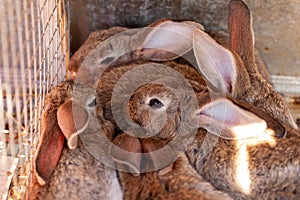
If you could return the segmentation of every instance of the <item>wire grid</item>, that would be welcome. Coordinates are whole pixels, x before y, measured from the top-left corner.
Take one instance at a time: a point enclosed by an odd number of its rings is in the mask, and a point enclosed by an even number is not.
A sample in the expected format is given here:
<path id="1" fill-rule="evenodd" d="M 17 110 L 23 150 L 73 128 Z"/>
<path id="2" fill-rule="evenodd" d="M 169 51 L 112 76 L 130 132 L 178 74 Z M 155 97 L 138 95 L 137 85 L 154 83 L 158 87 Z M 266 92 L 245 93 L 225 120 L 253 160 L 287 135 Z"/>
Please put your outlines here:
<path id="1" fill-rule="evenodd" d="M 69 50 L 68 29 L 69 25 L 67 13 L 69 6 L 68 0 L 0 0 L 0 73 L 1 71 L 0 83 L 0 158 L 18 158 L 18 163 L 17 168 L 11 187 L 8 199 L 27 199 L 26 194 L 31 178 L 32 170 L 33 156 L 38 143 L 40 127 L 40 118 L 43 107 L 44 98 L 48 91 L 59 82 L 65 79 L 66 68 L 65 67 L 68 62 L 69 54 Z M 0 189 L 0 198 L 6 199 L 6 194 L 2 194 Z M 1 183 L 0 188 L 6 185 Z"/>

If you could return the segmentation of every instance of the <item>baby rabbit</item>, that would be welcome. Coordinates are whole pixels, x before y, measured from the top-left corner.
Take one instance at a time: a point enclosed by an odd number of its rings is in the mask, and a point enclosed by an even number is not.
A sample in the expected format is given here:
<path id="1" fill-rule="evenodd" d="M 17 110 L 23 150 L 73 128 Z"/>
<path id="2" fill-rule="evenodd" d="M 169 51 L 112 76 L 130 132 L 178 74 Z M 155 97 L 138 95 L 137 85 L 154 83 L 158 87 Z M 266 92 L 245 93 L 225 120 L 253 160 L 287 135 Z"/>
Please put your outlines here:
<path id="1" fill-rule="evenodd" d="M 180 145 L 186 145 L 182 135 L 187 136 L 185 131 L 181 132 L 180 124 L 184 117 L 180 112 L 186 107 L 180 107 L 180 101 L 184 103 L 180 96 L 190 99 L 182 86 L 184 83 L 180 80 L 173 81 L 169 86 L 163 85 L 164 81 L 160 80 L 155 83 L 146 84 L 138 88 L 130 98 L 127 112 L 134 123 L 140 125 L 143 131 L 130 132 L 132 134 L 120 133 L 113 141 L 114 144 L 111 149 L 111 153 L 118 165 L 120 180 L 124 194 L 124 199 L 209 199 L 231 199 L 230 196 L 217 190 L 207 182 L 203 180 L 191 166 L 184 152 L 177 148 L 178 143 L 183 143 Z M 182 138 L 171 145 L 172 139 L 176 140 L 176 136 Z M 134 137 L 141 134 L 140 138 Z M 123 153 L 119 148 L 128 153 Z M 169 77 L 169 80 L 173 78 Z"/>
<path id="2" fill-rule="evenodd" d="M 255 105 L 283 123 L 289 125 L 294 128 L 297 128 L 296 124 L 292 117 L 287 104 L 283 97 L 274 91 L 273 87 L 265 80 L 259 72 L 257 64 L 257 59 L 255 59 L 254 42 L 254 37 L 252 27 L 251 14 L 246 4 L 241 0 L 231 0 L 229 7 L 228 27 L 229 35 L 229 45 L 224 36 L 217 41 L 224 44 L 225 48 L 220 45 L 207 34 L 200 30 L 194 30 L 193 47 L 198 66 L 202 74 L 209 83 L 213 87 L 215 91 L 230 94 L 236 98 L 242 100 L 249 102 Z M 262 64 L 258 66 L 262 69 Z"/>
<path id="3" fill-rule="evenodd" d="M 113 133 L 113 127 L 111 123 L 104 121 L 101 117 L 101 110 L 98 109 L 99 120 L 89 111 L 95 108 L 93 101 L 94 97 L 92 96 L 92 104 L 90 97 L 93 91 L 87 86 L 71 81 L 66 81 L 53 88 L 46 97 L 45 104 L 45 109 L 42 115 L 41 126 L 41 136 L 36 155 L 33 181 L 29 195 L 29 199 L 122 199 L 122 194 L 115 170 L 106 166 L 91 155 L 88 150 L 89 147 L 82 143 L 81 139 L 78 139 L 78 135 L 88 133 L 92 137 L 96 135 L 100 135 L 102 130 L 108 135 Z M 96 129 L 98 122 L 102 123 L 103 129 Z M 64 141 L 66 137 L 68 144 L 68 148 L 64 148 Z"/>

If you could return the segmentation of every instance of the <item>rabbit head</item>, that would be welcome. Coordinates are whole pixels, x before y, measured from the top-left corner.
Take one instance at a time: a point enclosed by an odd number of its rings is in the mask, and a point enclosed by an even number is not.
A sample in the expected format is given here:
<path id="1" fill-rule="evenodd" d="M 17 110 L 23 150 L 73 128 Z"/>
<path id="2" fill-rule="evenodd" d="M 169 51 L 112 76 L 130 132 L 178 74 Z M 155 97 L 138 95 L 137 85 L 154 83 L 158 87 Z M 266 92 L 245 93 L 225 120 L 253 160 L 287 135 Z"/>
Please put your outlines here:
<path id="1" fill-rule="evenodd" d="M 92 50 L 102 42 L 108 38 L 118 33 L 128 30 L 128 28 L 122 27 L 113 27 L 108 29 L 97 31 L 91 32 L 86 40 L 80 47 L 73 55 L 69 61 L 68 65 L 67 66 L 67 79 L 75 79 L 78 71 L 82 63 Z"/>
<path id="2" fill-rule="evenodd" d="M 171 133 L 176 129 L 176 125 L 179 124 L 180 116 L 179 101 L 171 90 L 168 90 L 165 86 L 158 84 L 149 84 L 138 89 L 130 99 L 129 102 L 129 112 L 130 116 L 134 122 L 138 124 L 145 129 L 145 135 L 155 135 L 159 132 L 159 136 L 165 138 L 172 137 Z"/>
<path id="3" fill-rule="evenodd" d="M 199 176 L 192 167 L 181 149 L 177 149 L 173 148 L 176 143 L 170 144 L 172 139 L 179 137 L 181 143 L 185 143 L 185 137 L 179 136 L 183 134 L 176 134 L 181 119 L 180 114 L 180 103 L 175 94 L 179 94 L 164 85 L 156 83 L 151 83 L 138 88 L 131 97 L 129 101 L 129 114 L 132 120 L 143 127 L 150 125 L 159 126 L 161 130 L 157 134 L 148 136 L 138 137 L 133 132 L 123 133 L 119 134 L 113 141 L 110 152 L 113 158 L 116 162 L 120 180 L 124 194 L 124 199 L 145 199 L 149 198 L 162 199 L 175 199 L 179 197 L 185 199 L 231 199 L 230 196 L 217 190 Z M 188 103 L 191 98 L 184 99 L 183 104 Z M 166 123 L 162 126 L 159 121 Z M 184 108 L 183 112 L 188 112 Z M 172 126 L 167 124 L 172 122 Z M 149 130 L 153 131 L 152 126 Z M 160 136 L 163 131 L 164 135 Z M 168 138 L 165 134 L 169 134 Z"/>
<path id="4" fill-rule="evenodd" d="M 156 80 L 165 78 L 166 80 L 172 78 L 171 75 L 175 77 L 186 85 L 190 83 L 191 86 L 187 90 L 191 92 L 194 90 L 207 90 L 205 83 L 201 76 L 194 68 L 187 64 L 182 64 L 175 61 L 169 61 L 161 63 L 158 63 L 146 61 L 142 61 L 138 62 L 135 62 L 107 70 L 100 79 L 97 86 L 97 102 L 100 103 L 96 106 L 102 106 L 104 113 L 104 118 L 112 122 L 118 127 L 121 126 L 115 122 L 122 120 L 123 116 L 119 114 L 124 112 L 123 108 L 128 106 L 123 104 L 129 100 L 131 94 L 138 88 L 146 84 L 157 81 Z M 153 103 L 158 103 L 154 101 Z"/>
<path id="5" fill-rule="evenodd" d="M 190 139 L 187 137 L 197 130 L 196 129 L 192 130 L 183 122 L 186 115 L 182 115 L 182 110 L 186 110 L 185 113 L 192 106 L 197 107 L 198 103 L 192 87 L 191 87 L 189 83 L 183 76 L 175 77 L 168 77 L 164 76 L 164 78 L 155 80 L 142 86 L 138 87 L 128 99 L 128 103 L 122 99 L 120 93 L 116 98 L 112 97 L 112 105 L 119 103 L 116 110 L 113 105 L 113 112 L 118 114 L 118 116 L 115 120 L 119 127 L 124 132 L 128 133 L 133 137 L 126 137 L 128 141 L 122 143 L 127 144 L 132 144 L 136 143 L 136 145 L 129 145 L 134 148 L 134 150 L 138 149 L 142 152 L 149 152 L 152 147 L 151 142 L 148 142 L 147 138 L 152 138 L 152 141 L 157 140 L 157 143 L 161 143 L 161 146 L 164 147 L 164 155 L 169 154 L 164 158 L 164 162 L 158 162 L 151 163 L 152 167 L 159 168 L 159 166 L 154 166 L 157 163 L 162 167 L 168 164 L 175 159 L 176 152 L 184 149 Z M 139 160 L 143 159 L 154 160 L 154 159 L 141 157 L 137 158 L 133 157 L 132 159 L 133 163 L 126 164 L 129 166 L 134 166 L 136 172 L 141 168 Z M 121 156 L 118 156 L 114 148 L 112 152 L 116 157 L 122 157 L 124 153 L 123 151 Z M 141 169 L 142 173 L 148 170 L 149 166 L 145 166 Z M 126 95 L 131 94 L 126 91 L 122 90 Z M 163 158 L 157 154 L 158 159 Z M 158 66 L 153 67 L 157 70 Z M 121 84 L 122 88 L 126 85 Z M 115 142 L 119 140 L 116 138 Z"/>
<path id="6" fill-rule="evenodd" d="M 54 170 L 59 160 L 62 150 L 63 150 L 65 138 L 67 139 L 67 144 L 70 149 L 75 149 L 77 145 L 78 135 L 88 128 L 91 129 L 91 118 L 89 109 L 94 109 L 95 106 L 93 102 L 95 97 L 89 95 L 93 94 L 93 90 L 83 84 L 78 84 L 71 81 L 66 81 L 59 84 L 54 88 L 50 92 L 46 97 L 45 102 L 45 108 L 42 115 L 41 124 L 41 134 L 35 158 L 35 170 L 39 183 L 42 185 L 46 184 Z"/>
<path id="7" fill-rule="evenodd" d="M 97 160 L 95 154 L 103 157 L 107 156 L 106 146 L 108 146 L 109 141 L 105 142 L 106 137 L 112 137 L 114 129 L 113 125 L 102 118 L 103 111 L 99 108 L 95 111 L 96 105 L 94 91 L 91 87 L 81 83 L 70 81 L 65 81 L 53 88 L 46 97 L 45 104 L 46 107 L 42 115 L 41 126 L 41 135 L 37 151 L 34 162 L 35 174 L 30 190 L 30 199 L 64 199 L 68 198 L 77 199 L 88 198 L 107 199 L 109 198 L 122 199 L 122 194 L 115 170 L 109 167 L 113 164 L 107 159 Z M 66 138 L 68 148 L 65 148 L 65 140 Z M 106 166 L 102 163 L 107 160 Z"/>
<path id="8" fill-rule="evenodd" d="M 207 81 L 209 86 L 215 91 L 230 94 L 236 98 L 249 102 L 264 110 L 278 120 L 295 128 L 296 126 L 286 103 L 282 96 L 275 92 L 271 85 L 261 76 L 256 65 L 254 49 L 254 37 L 252 29 L 252 24 L 250 12 L 246 4 L 240 0 L 230 0 L 228 21 L 229 37 L 229 47 L 227 48 L 220 45 L 207 34 L 200 30 L 196 29 L 194 32 L 194 40 L 193 48 L 199 69 Z"/>

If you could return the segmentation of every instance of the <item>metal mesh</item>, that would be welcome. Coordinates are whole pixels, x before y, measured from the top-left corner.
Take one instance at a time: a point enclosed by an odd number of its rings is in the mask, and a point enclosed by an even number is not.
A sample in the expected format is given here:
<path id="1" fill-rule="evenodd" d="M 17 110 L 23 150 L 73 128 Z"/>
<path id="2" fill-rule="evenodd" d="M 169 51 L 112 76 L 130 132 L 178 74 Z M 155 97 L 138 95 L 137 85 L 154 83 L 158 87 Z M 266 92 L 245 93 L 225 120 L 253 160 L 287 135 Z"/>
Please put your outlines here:
<path id="1" fill-rule="evenodd" d="M 0 198 L 5 199 L 24 199 L 30 180 L 32 168 L 33 156 L 38 142 L 39 136 L 40 115 L 42 111 L 45 94 L 54 86 L 65 78 L 65 67 L 68 61 L 69 44 L 68 41 L 68 20 L 67 12 L 69 5 L 67 1 L 61 0 L 19 0 L 15 1 L 7 0 L 0 0 L 0 70 L 1 74 L 0 81 L 0 180 Z M 9 181 L 13 178 L 13 182 Z"/>

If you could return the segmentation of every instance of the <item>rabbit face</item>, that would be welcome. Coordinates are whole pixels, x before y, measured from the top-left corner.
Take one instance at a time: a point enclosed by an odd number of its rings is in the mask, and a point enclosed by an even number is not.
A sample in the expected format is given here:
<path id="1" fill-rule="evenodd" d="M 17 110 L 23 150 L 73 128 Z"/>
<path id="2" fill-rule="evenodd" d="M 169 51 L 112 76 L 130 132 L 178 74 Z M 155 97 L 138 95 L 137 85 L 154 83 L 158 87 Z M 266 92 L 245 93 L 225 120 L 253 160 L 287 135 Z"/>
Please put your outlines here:
<path id="1" fill-rule="evenodd" d="M 172 137 L 170 133 L 174 132 L 180 119 L 180 112 L 178 98 L 177 100 L 176 96 L 171 90 L 164 86 L 159 84 L 148 84 L 138 89 L 131 97 L 129 101 L 129 110 L 130 116 L 134 122 L 141 126 L 144 129 L 147 136 L 152 135 L 152 136 L 158 134 L 161 138 Z"/>

